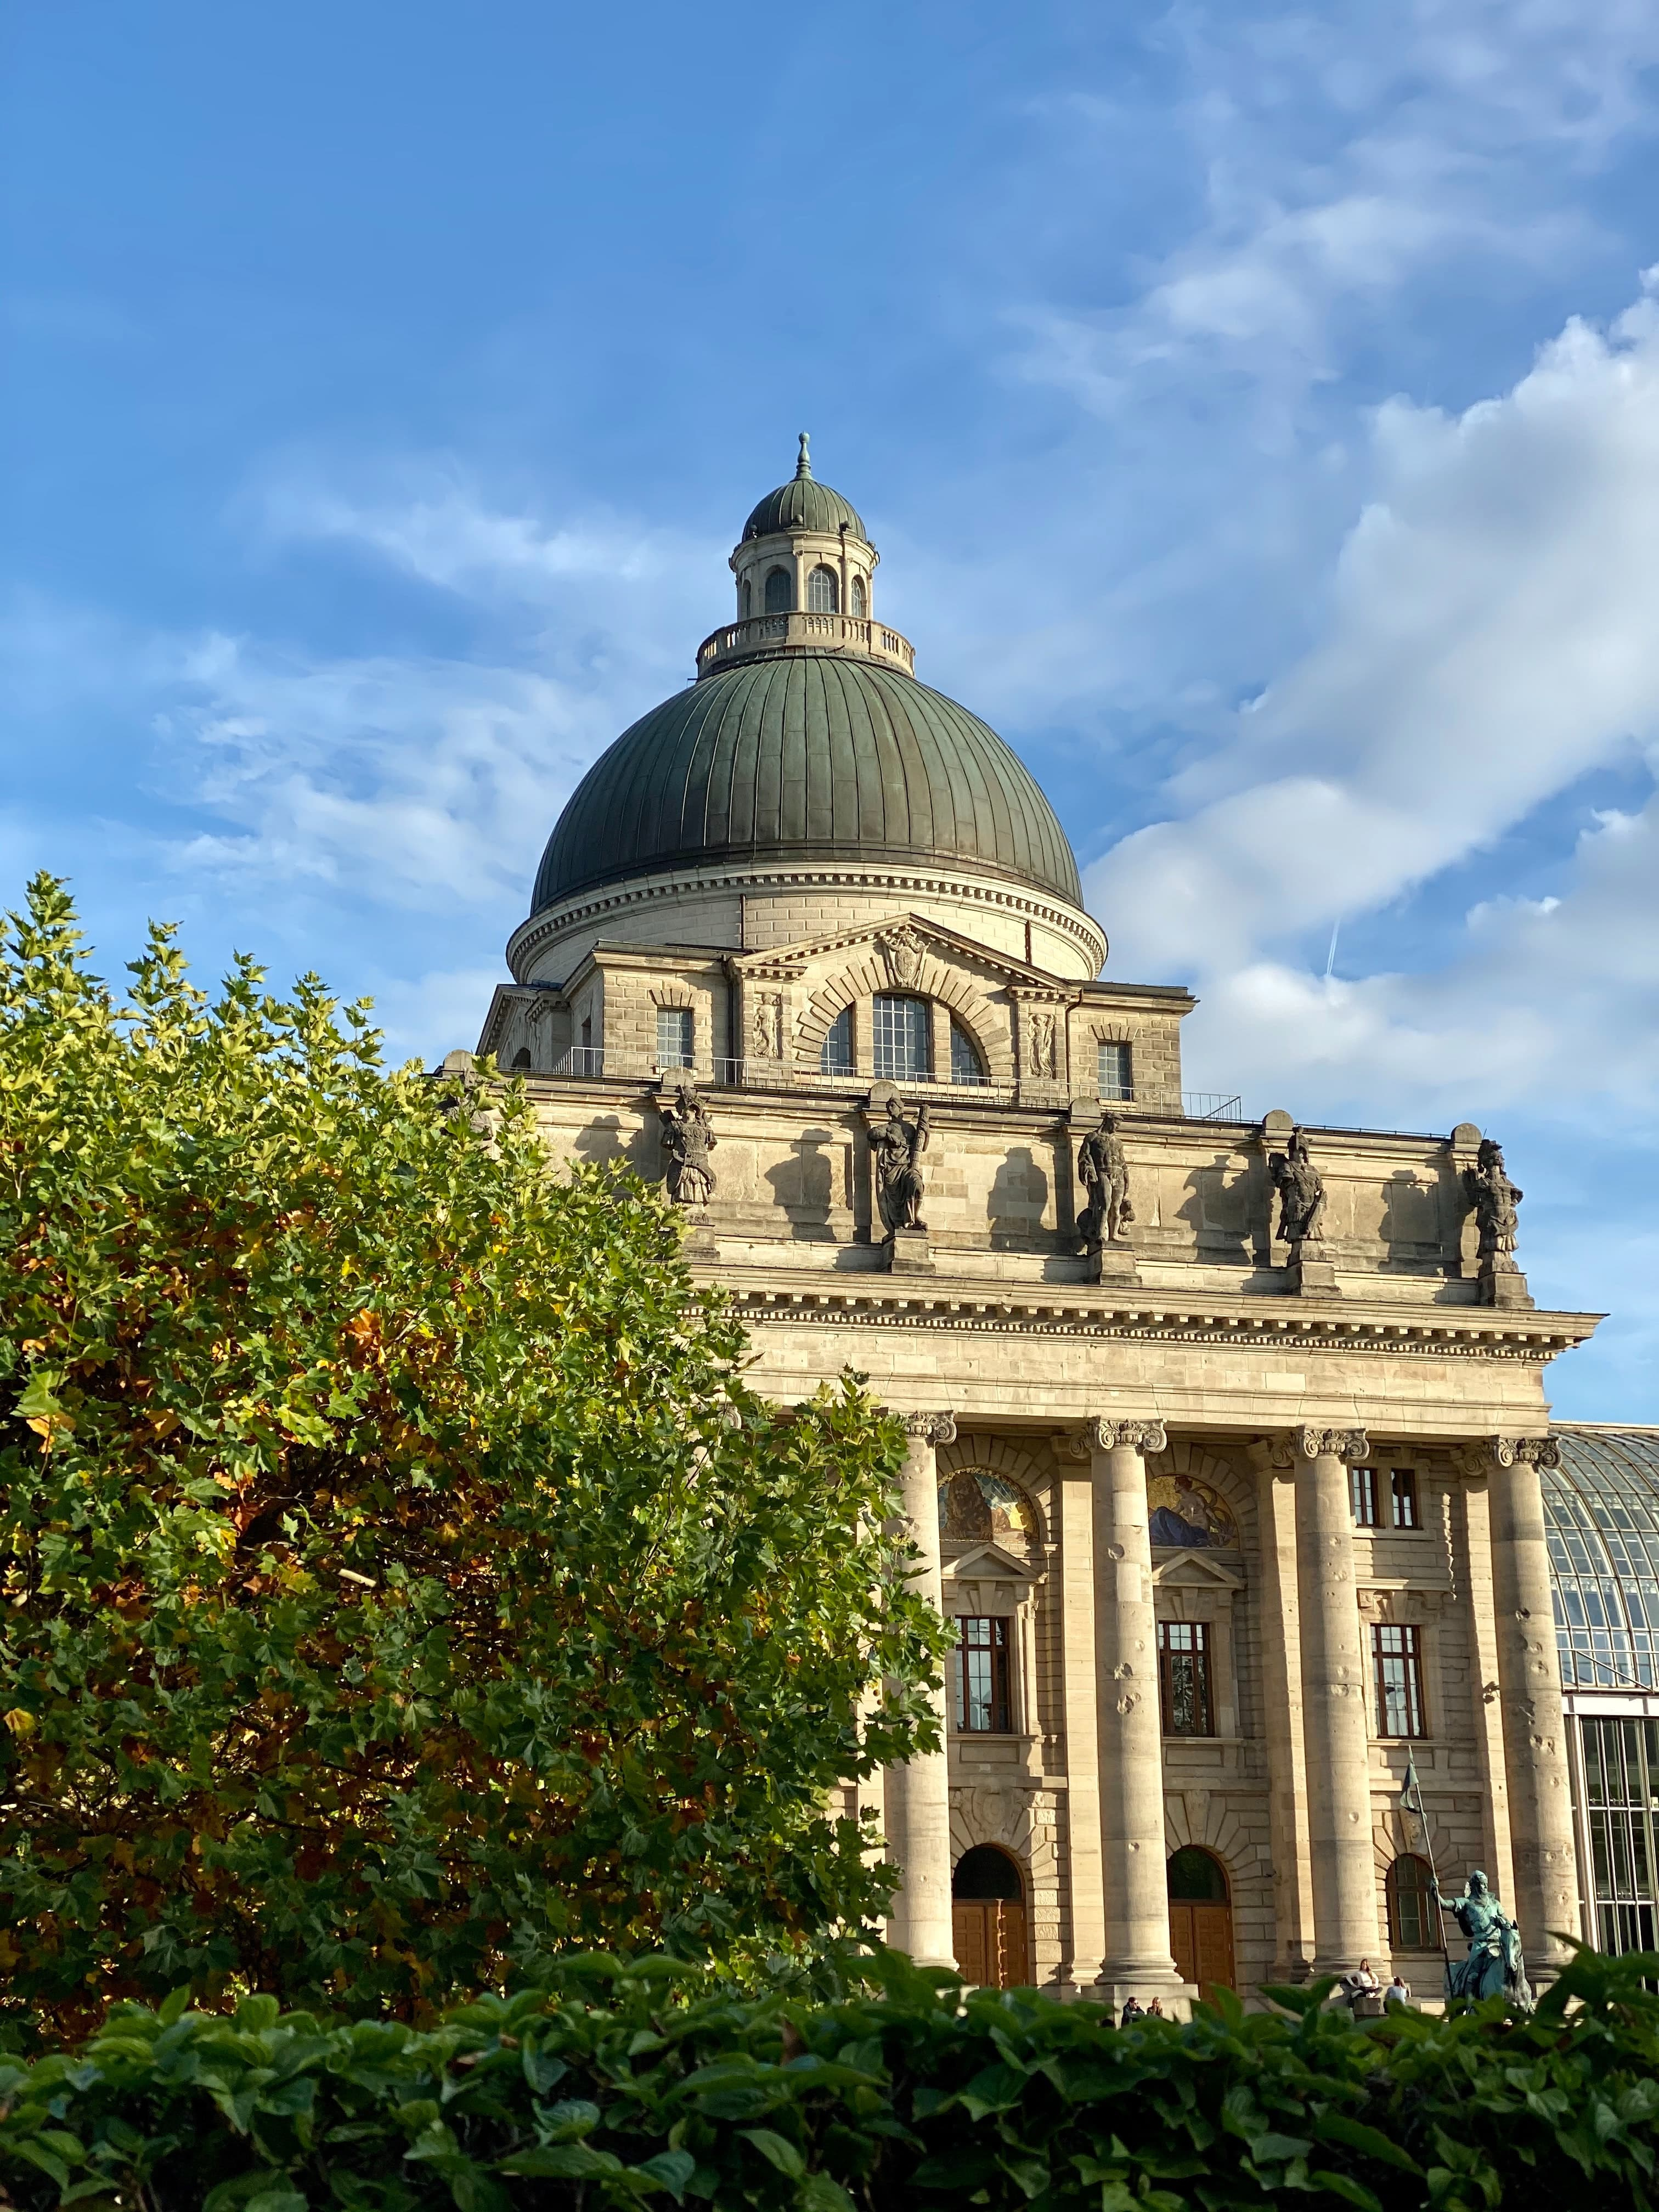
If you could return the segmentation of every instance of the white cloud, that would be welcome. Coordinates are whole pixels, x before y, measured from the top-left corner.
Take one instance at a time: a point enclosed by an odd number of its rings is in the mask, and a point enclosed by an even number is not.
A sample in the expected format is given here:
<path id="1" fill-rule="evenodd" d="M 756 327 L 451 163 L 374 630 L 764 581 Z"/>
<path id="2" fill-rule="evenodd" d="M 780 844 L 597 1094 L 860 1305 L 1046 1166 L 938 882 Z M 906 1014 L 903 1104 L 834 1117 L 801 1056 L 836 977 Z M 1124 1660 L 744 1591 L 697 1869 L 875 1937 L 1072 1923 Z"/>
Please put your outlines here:
<path id="1" fill-rule="evenodd" d="M 1578 776 L 1659 732 L 1659 314 L 1644 298 L 1607 333 L 1572 322 L 1509 393 L 1453 417 L 1395 401 L 1376 421 L 1377 495 L 1343 549 L 1323 637 L 1243 716 L 1228 744 L 1184 770 L 1169 795 L 1186 813 L 1127 838 L 1090 872 L 1088 890 L 1115 938 L 1115 966 L 1150 973 L 1248 964 L 1273 939 L 1386 902 L 1491 841 Z"/>

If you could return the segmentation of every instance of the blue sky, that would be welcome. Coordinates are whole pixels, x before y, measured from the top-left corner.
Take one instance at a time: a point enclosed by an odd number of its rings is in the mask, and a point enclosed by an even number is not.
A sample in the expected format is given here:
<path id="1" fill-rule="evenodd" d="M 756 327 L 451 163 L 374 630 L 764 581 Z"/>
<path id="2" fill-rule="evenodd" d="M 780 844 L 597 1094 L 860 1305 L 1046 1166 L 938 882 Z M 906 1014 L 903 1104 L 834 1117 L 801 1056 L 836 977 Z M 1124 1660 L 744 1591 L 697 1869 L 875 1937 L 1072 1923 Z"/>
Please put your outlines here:
<path id="1" fill-rule="evenodd" d="M 1498 1133 L 1527 1197 L 1522 1255 L 1540 1300 L 1613 1312 L 1595 1344 L 1552 1370 L 1563 1414 L 1659 1420 L 1659 12 L 1621 0 L 1350 7 L 854 5 L 756 21 L 691 9 L 290 0 L 283 9 L 16 0 L 0 53 L 7 453 L 0 635 L 14 705 L 0 848 L 8 884 L 42 863 L 67 874 L 111 967 L 153 914 L 178 919 L 202 968 L 240 948 L 375 998 L 398 1054 L 471 1042 L 545 836 L 580 771 L 629 720 L 685 680 L 696 641 L 729 611 L 728 547 L 809 427 L 820 473 L 856 501 L 883 550 L 883 609 L 915 639 L 921 676 L 981 710 L 1017 744 L 1059 805 L 1122 977 L 1192 982 L 1187 1080 L 1315 1119 Z"/>

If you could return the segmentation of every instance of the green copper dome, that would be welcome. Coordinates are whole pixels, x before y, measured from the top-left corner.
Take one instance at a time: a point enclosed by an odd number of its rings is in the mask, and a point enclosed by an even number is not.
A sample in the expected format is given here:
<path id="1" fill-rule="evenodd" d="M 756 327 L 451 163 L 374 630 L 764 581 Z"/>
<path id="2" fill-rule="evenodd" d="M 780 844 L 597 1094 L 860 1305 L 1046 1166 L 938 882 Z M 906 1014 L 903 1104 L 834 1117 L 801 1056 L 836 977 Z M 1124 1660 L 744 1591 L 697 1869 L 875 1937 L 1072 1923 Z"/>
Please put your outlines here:
<path id="1" fill-rule="evenodd" d="M 799 437 L 800 453 L 794 479 L 767 495 L 751 511 L 742 532 L 744 542 L 797 529 L 836 535 L 844 523 L 853 537 L 866 538 L 862 519 L 843 496 L 812 477 L 807 433 Z"/>
<path id="2" fill-rule="evenodd" d="M 1077 864 L 1052 808 L 1005 740 L 962 706 L 897 671 L 839 653 L 806 650 L 745 661 L 708 675 L 647 714 L 613 744 L 580 783 L 555 829 L 538 871 L 532 910 L 540 911 L 580 890 L 657 871 L 707 863 L 966 864 L 1081 904 Z"/>

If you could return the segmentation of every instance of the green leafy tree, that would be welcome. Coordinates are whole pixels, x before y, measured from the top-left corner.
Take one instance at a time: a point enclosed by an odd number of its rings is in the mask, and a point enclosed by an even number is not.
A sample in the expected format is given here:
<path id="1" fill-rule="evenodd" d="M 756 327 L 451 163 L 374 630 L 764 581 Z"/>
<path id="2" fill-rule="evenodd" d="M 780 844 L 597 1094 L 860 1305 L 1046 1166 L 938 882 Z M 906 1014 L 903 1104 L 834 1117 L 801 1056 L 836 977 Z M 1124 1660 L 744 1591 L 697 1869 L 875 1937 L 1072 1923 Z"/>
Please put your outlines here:
<path id="1" fill-rule="evenodd" d="M 903 1437 L 851 1382 L 787 1415 L 744 1384 L 744 1339 L 724 1304 L 689 1281 L 671 1208 L 623 1170 L 550 1171 L 521 1088 L 383 1072 L 364 1008 L 339 1009 L 309 977 L 280 1002 L 244 959 L 210 1001 L 157 927 L 122 1003 L 89 970 L 64 890 L 41 876 L 0 956 L 0 2004 L 71 2035 L 120 1998 L 255 1987 L 299 2002 L 415 2014 L 573 1945 L 666 1946 L 737 1959 L 878 1914 L 890 1881 L 855 1823 L 832 1816 L 837 1784 L 929 1740 L 921 1685 L 937 1665 L 941 1625 L 903 1585 L 903 1547 L 884 1533 Z"/>

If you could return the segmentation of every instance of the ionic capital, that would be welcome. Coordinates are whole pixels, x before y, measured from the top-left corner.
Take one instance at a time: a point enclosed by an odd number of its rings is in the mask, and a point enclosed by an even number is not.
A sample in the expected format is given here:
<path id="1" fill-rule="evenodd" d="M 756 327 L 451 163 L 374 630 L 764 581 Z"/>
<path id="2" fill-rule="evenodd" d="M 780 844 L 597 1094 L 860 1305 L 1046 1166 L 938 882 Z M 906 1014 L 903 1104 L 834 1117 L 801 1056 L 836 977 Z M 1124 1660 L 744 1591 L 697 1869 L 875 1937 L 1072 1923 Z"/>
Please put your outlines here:
<path id="1" fill-rule="evenodd" d="M 1327 1456 L 1336 1457 L 1351 1465 L 1364 1462 L 1370 1455 L 1370 1440 L 1364 1428 L 1334 1429 L 1305 1425 L 1290 1431 L 1275 1432 L 1257 1439 L 1249 1449 L 1251 1460 L 1258 1469 L 1289 1474 L 1302 1462 Z"/>
<path id="2" fill-rule="evenodd" d="M 1510 1468 L 1518 1463 L 1542 1469 L 1554 1468 L 1559 1465 L 1559 1445 L 1553 1437 L 1513 1437 L 1496 1436 L 1456 1448 L 1453 1456 L 1460 1472 L 1468 1478 L 1482 1479 L 1496 1469 Z"/>
<path id="3" fill-rule="evenodd" d="M 1363 1428 L 1328 1429 L 1304 1426 L 1297 1434 L 1297 1445 L 1302 1457 L 1310 1461 L 1322 1457 L 1335 1457 L 1348 1464 L 1361 1463 L 1369 1457 L 1370 1447 L 1368 1434 Z"/>
<path id="4" fill-rule="evenodd" d="M 911 1413 L 902 1416 L 907 1435 L 913 1440 L 925 1442 L 936 1446 L 956 1441 L 957 1432 L 954 1413 L 947 1412 Z"/>
<path id="5" fill-rule="evenodd" d="M 1159 1455 L 1167 1449 L 1167 1432 L 1161 1420 L 1119 1420 L 1097 1417 L 1085 1423 L 1081 1429 L 1069 1434 L 1066 1449 L 1073 1458 L 1081 1461 L 1088 1460 L 1096 1453 L 1122 1448 L 1132 1449 L 1145 1456 Z"/>

